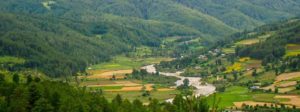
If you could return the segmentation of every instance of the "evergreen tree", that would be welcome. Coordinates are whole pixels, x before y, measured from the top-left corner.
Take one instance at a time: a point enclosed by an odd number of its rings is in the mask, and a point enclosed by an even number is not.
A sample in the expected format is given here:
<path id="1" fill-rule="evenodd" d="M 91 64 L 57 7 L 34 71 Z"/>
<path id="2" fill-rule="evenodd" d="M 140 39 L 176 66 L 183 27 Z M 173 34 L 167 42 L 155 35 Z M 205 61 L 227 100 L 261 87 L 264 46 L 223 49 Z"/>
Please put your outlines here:
<path id="1" fill-rule="evenodd" d="M 152 112 L 162 112 L 161 108 L 159 104 L 159 101 L 156 99 L 152 99 L 150 102 L 149 107 L 149 111 Z"/>
<path id="2" fill-rule="evenodd" d="M 18 84 L 20 79 L 19 80 L 19 75 L 15 73 L 13 76 L 13 82 L 17 84 Z"/>
<path id="3" fill-rule="evenodd" d="M 38 83 L 39 82 L 42 80 L 38 77 L 36 77 L 35 76 L 34 81 Z"/>
<path id="4" fill-rule="evenodd" d="M 36 84 L 35 83 L 31 83 L 33 84 L 29 85 L 28 91 L 29 93 L 29 105 L 28 110 L 30 110 L 30 112 L 33 108 L 35 103 L 39 98 L 40 100 L 41 95 L 38 89 Z"/>
<path id="5" fill-rule="evenodd" d="M 257 75 L 258 77 L 257 71 L 255 68 L 252 73 L 252 76 L 256 77 Z"/>
<path id="6" fill-rule="evenodd" d="M 60 98 L 61 98 L 59 94 L 57 93 L 59 92 L 54 92 L 51 96 L 50 102 L 53 107 L 54 112 L 55 111 L 58 111 L 59 110 L 60 102 Z"/>
<path id="7" fill-rule="evenodd" d="M 278 93 L 279 91 L 280 90 L 276 87 L 275 86 L 275 91 L 273 92 Z"/>
<path id="8" fill-rule="evenodd" d="M 135 99 L 132 104 L 133 104 L 134 108 L 133 109 L 134 112 L 145 112 L 146 111 L 143 104 L 140 100 Z"/>
<path id="9" fill-rule="evenodd" d="M 40 98 L 40 99 L 36 101 L 33 110 L 32 108 L 32 112 L 53 112 L 53 108 L 51 104 L 44 98 Z"/>
<path id="10" fill-rule="evenodd" d="M 5 82 L 5 75 L 1 73 L 0 74 L 0 84 Z"/>
<path id="11" fill-rule="evenodd" d="M 31 75 L 28 75 L 27 78 L 27 84 L 31 83 L 32 81 L 33 80 Z"/>
<path id="12" fill-rule="evenodd" d="M 184 88 L 188 88 L 189 86 L 189 80 L 188 79 L 184 79 L 183 82 L 183 86 Z"/>
<path id="13" fill-rule="evenodd" d="M 28 101 L 28 97 L 27 90 L 25 88 L 21 87 L 17 87 L 13 92 L 11 96 L 10 97 L 10 101 L 7 102 L 10 103 L 6 106 L 8 106 L 7 108 L 8 112 L 31 112 L 28 109 L 29 105 L 30 106 Z"/>

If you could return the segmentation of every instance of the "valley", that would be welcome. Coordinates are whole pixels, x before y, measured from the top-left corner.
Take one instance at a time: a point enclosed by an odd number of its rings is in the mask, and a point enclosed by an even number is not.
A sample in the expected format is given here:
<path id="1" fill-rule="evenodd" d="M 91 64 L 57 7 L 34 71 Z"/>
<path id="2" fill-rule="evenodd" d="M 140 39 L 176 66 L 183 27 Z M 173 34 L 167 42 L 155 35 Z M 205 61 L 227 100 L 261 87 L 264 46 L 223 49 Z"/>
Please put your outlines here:
<path id="1" fill-rule="evenodd" d="M 294 0 L 24 0 L 0 0 L 0 112 L 228 112 L 300 112 L 300 0 Z"/>

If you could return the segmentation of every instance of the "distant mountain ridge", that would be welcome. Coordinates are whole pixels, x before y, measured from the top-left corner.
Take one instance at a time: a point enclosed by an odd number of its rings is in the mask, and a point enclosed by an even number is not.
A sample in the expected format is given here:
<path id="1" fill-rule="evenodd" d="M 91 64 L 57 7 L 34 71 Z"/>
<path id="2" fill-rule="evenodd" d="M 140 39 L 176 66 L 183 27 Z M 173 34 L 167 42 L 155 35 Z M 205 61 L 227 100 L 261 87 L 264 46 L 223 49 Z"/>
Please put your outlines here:
<path id="1" fill-rule="evenodd" d="M 246 29 L 252 29 L 263 24 L 297 16 L 300 14 L 300 3 L 296 0 L 96 0 L 55 0 L 51 1 L 39 0 L 26 1 L 20 0 L 11 0 L 8 2 L 4 0 L 0 6 L 2 10 L 0 11 L 48 15 L 66 18 L 92 22 L 98 21 L 108 14 L 115 15 L 122 18 L 134 17 L 147 20 L 156 20 L 156 21 L 177 23 L 189 27 L 191 27 L 206 35 L 214 37 L 221 37 L 237 31 L 240 31 Z"/>

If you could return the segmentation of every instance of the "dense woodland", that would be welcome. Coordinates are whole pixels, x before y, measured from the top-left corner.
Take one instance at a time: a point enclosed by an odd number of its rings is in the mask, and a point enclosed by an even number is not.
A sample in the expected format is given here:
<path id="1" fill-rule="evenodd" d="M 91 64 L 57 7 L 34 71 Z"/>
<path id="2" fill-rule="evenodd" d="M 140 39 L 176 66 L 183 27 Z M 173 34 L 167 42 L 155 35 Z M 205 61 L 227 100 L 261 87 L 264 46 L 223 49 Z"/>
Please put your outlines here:
<path id="1" fill-rule="evenodd" d="M 87 66 L 109 60 L 113 55 L 131 51 L 135 46 L 144 45 L 156 47 L 160 45 L 159 37 L 162 35 L 166 35 L 170 32 L 167 31 L 178 32 L 182 32 L 182 35 L 188 34 L 194 34 L 175 25 L 159 24 L 148 29 L 148 28 L 144 30 L 132 28 L 125 26 L 121 27 L 112 23 L 104 23 L 100 22 L 96 24 L 88 23 L 83 23 L 76 21 L 63 20 L 52 18 L 46 18 L 42 16 L 35 16 L 31 17 L 22 15 L 9 14 L 5 13 L 1 15 L 1 33 L 0 48 L 1 50 L 0 55 L 4 56 L 7 55 L 18 57 L 22 57 L 26 59 L 25 67 L 33 68 L 37 68 L 41 71 L 51 76 L 58 76 L 74 74 L 79 71 L 84 71 Z M 161 29 L 159 33 L 150 31 L 153 29 Z M 172 26 L 176 27 L 174 30 Z M 165 30 L 165 34 L 162 31 Z M 54 24 L 59 23 L 61 24 Z"/>

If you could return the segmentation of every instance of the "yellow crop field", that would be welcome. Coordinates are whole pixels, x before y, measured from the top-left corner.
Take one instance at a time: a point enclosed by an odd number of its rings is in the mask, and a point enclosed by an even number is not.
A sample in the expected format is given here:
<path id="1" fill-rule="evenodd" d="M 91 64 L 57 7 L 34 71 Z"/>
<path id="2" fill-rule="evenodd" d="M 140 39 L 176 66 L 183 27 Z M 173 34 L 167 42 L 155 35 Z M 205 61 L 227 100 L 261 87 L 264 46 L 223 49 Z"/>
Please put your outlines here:
<path id="1" fill-rule="evenodd" d="M 241 71 L 242 69 L 242 64 L 237 62 L 232 65 L 226 68 L 228 69 L 224 72 L 226 73 L 229 73 L 233 71 Z"/>

